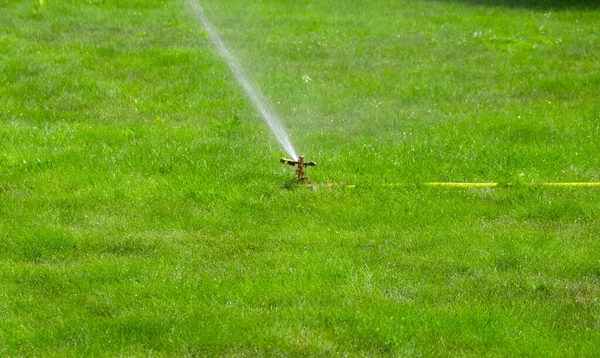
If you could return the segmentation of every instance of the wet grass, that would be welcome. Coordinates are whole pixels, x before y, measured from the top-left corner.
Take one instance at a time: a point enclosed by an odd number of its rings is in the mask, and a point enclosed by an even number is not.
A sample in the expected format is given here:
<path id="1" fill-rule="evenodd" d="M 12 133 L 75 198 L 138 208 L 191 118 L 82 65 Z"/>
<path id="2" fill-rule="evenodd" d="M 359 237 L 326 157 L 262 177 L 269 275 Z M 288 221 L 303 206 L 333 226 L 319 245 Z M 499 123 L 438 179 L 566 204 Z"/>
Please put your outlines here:
<path id="1" fill-rule="evenodd" d="M 598 30 L 600 14 L 594 6 L 496 6 L 472 1 L 349 1 L 341 8 L 338 2 L 210 1 L 204 4 L 214 23 L 281 114 L 299 152 L 320 163 L 308 173 L 316 183 L 346 183 L 358 186 L 315 190 L 293 186 L 293 171 L 277 162 L 284 153 L 237 86 L 184 2 L 108 1 L 0 1 L 0 355 L 9 356 L 354 355 L 462 355 L 466 356 L 529 355 L 592 356 L 600 349 L 600 249 L 598 239 L 600 191 L 596 188 L 547 188 L 527 185 L 536 182 L 600 181 L 598 152 L 600 69 Z M 501 188 L 458 189 L 421 187 L 422 181 L 499 181 Z M 406 183 L 386 188 L 384 183 Z"/>

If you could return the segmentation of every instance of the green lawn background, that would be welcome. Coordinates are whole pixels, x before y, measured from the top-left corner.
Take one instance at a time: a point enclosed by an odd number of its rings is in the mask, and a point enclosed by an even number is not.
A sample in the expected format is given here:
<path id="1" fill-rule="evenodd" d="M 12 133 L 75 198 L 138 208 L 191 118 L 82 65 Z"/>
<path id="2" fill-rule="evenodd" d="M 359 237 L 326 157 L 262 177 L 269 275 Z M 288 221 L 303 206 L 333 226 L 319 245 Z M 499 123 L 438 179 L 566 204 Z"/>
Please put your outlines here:
<path id="1" fill-rule="evenodd" d="M 216 27 L 279 112 L 299 152 L 320 163 L 308 173 L 316 183 L 356 183 L 357 189 L 281 188 L 293 182 L 293 171 L 277 162 L 285 154 L 243 94 L 184 1 L 22 1 L 0 0 L 0 353 L 5 356 L 226 355 L 528 355 L 591 356 L 599 350 L 600 251 L 598 245 L 599 190 L 592 188 L 539 188 L 530 182 L 600 181 L 598 152 L 600 73 L 599 9 L 592 3 L 543 2 L 425 1 L 255 1 L 212 1 L 202 2 Z M 419 187 L 422 181 L 496 181 L 511 185 L 497 189 L 451 189 Z M 399 182 L 409 185 L 389 188 L 380 184 Z"/>

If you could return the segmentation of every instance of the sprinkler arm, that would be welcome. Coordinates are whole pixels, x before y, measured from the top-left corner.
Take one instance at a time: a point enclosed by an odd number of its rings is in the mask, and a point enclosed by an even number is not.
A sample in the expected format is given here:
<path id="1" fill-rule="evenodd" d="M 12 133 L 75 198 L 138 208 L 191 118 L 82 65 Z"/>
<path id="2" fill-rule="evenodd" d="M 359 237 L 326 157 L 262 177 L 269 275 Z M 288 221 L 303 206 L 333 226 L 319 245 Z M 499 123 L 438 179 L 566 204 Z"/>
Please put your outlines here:
<path id="1" fill-rule="evenodd" d="M 299 161 L 295 161 L 290 159 L 285 159 L 284 158 L 280 159 L 280 161 L 281 163 L 286 164 L 293 166 L 300 164 L 300 162 Z M 302 165 L 307 166 L 317 166 L 317 163 L 315 162 L 309 162 Z"/>

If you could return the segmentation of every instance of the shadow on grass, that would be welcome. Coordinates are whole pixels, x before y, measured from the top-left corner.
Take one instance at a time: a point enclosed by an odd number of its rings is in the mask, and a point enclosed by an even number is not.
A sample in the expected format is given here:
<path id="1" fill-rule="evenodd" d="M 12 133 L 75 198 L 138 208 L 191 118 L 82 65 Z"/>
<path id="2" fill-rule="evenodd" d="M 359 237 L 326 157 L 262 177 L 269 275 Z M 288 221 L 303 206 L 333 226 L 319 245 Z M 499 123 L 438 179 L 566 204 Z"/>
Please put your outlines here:
<path id="1" fill-rule="evenodd" d="M 600 9 L 600 0 L 426 0 L 429 1 L 452 1 L 475 5 L 492 6 L 499 6 L 515 8 L 525 8 L 537 10 L 555 10 L 578 9 Z"/>

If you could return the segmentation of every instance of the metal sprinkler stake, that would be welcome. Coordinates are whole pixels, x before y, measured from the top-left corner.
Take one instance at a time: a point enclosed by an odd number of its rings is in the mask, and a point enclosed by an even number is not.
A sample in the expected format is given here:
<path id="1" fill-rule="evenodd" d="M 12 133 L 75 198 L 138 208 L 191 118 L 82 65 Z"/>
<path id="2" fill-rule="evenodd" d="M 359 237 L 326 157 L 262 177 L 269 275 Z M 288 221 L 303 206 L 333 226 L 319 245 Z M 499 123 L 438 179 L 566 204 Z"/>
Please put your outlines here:
<path id="1" fill-rule="evenodd" d="M 301 183 L 306 184 L 307 180 L 309 180 L 309 178 L 305 176 L 305 174 L 304 170 L 306 166 L 315 166 L 318 164 L 315 162 L 305 162 L 305 158 L 304 156 L 300 156 L 298 160 L 296 161 L 289 159 L 281 158 L 279 162 L 293 166 L 298 166 L 295 170 L 298 177 L 298 179 Z"/>

